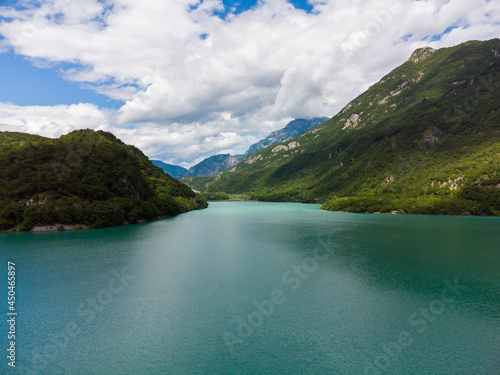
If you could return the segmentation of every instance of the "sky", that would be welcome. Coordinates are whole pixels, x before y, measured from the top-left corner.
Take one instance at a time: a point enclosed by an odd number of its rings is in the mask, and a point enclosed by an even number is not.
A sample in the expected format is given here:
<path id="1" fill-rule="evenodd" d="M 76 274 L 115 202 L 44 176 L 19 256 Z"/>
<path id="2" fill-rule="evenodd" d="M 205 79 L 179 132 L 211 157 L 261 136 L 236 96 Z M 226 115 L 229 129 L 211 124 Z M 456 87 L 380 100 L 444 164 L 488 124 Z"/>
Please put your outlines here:
<path id="1" fill-rule="evenodd" d="M 110 131 L 126 143 L 136 145 L 151 158 L 188 167 L 214 154 L 243 152 L 250 145 L 296 118 L 332 117 L 353 99 L 386 74 L 407 60 L 415 49 L 425 46 L 440 48 L 456 45 L 469 40 L 485 40 L 500 37 L 500 0 L 389 0 L 385 1 L 351 0 L 92 0 L 0 0 L 0 131 L 18 131 L 54 137 L 82 128 Z"/>

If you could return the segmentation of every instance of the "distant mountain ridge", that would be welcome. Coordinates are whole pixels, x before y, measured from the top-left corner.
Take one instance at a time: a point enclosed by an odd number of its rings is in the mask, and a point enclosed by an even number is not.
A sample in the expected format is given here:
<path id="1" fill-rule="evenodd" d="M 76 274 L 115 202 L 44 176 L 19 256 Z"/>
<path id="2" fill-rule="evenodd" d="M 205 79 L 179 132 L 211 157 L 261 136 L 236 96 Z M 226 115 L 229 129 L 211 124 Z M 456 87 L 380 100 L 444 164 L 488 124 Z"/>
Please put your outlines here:
<path id="1" fill-rule="evenodd" d="M 190 168 L 184 176 L 184 177 L 191 176 L 195 176 L 208 177 L 221 172 L 226 169 L 231 167 L 237 164 L 244 159 L 244 155 L 218 154 L 205 159 L 201 162 Z"/>
<path id="2" fill-rule="evenodd" d="M 188 171 L 187 169 L 177 165 L 173 165 L 171 164 L 165 163 L 159 160 L 151 160 L 152 164 L 163 169 L 165 173 L 167 173 L 173 177 L 174 178 L 179 178 L 185 176 Z"/>
<path id="3" fill-rule="evenodd" d="M 297 119 L 290 122 L 283 128 L 272 132 L 267 137 L 252 145 L 248 149 L 244 154 L 237 155 L 225 154 L 214 155 L 205 159 L 196 165 L 190 168 L 183 177 L 193 176 L 206 177 L 212 176 L 234 166 L 254 154 L 271 145 L 279 143 L 296 137 L 306 132 L 312 128 L 328 120 L 327 116 L 322 118 L 302 119 Z"/>

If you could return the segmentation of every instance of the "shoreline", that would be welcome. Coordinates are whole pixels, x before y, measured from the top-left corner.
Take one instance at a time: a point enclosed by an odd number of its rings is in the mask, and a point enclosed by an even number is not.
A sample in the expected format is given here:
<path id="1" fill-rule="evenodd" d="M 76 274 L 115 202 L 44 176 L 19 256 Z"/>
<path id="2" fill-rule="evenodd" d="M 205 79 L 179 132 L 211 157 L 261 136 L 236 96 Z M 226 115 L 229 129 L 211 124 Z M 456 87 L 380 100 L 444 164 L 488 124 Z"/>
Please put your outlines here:
<path id="1" fill-rule="evenodd" d="M 137 221 L 137 223 L 131 223 L 125 222 L 120 225 L 114 225 L 103 227 L 96 228 L 92 228 L 87 225 L 83 224 L 62 224 L 58 223 L 51 225 L 40 225 L 32 227 L 29 231 L 21 231 L 12 229 L 0 231 L 0 233 L 27 233 L 34 232 L 32 233 L 52 232 L 73 231 L 88 230 L 106 228 L 116 227 L 146 223 L 177 216 L 179 215 L 175 215 L 173 216 L 168 216 L 155 218 L 151 220 L 146 220 L 142 219 Z"/>
<path id="2" fill-rule="evenodd" d="M 89 227 L 83 224 L 55 224 L 53 225 L 45 225 L 35 226 L 29 231 L 27 232 L 45 232 L 64 231 L 85 230 L 90 229 Z"/>

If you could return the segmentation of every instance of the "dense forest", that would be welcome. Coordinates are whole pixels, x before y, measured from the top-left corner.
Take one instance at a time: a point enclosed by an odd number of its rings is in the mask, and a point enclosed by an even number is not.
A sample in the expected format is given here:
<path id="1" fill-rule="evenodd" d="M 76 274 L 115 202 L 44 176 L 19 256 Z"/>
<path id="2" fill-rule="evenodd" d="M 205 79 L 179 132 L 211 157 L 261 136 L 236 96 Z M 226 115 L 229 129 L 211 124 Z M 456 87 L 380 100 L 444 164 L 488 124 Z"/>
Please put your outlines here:
<path id="1" fill-rule="evenodd" d="M 109 132 L 86 130 L 74 131 L 57 139 L 52 139 L 30 134 L 11 132 L 0 132 L 0 230 L 14 230 L 27 231 L 37 226 L 58 226 L 59 230 L 70 224 L 76 228 L 95 228 L 134 223 L 176 215 L 190 210 L 208 207 L 206 200 L 196 194 L 186 185 L 173 178 L 151 163 L 139 149 L 126 145 Z"/>

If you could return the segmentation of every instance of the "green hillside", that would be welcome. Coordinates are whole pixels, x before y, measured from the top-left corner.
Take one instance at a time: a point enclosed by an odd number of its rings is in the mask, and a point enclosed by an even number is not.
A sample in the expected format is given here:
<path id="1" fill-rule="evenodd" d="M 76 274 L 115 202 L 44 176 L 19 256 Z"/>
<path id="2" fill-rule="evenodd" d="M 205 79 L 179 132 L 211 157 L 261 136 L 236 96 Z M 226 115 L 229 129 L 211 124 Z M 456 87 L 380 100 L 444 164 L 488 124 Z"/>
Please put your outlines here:
<path id="1" fill-rule="evenodd" d="M 485 42 L 471 41 L 455 47 L 436 50 L 425 47 L 414 52 L 408 61 L 388 74 L 349 104 L 329 121 L 294 139 L 267 148 L 234 167 L 208 179 L 195 179 L 187 183 L 201 191 L 234 194 L 243 194 L 252 199 L 282 201 L 324 202 L 323 209 L 358 212 L 395 212 L 441 214 L 463 214 L 500 215 L 500 77 L 499 73 L 500 39 Z"/>
<path id="2" fill-rule="evenodd" d="M 36 226 L 71 225 L 75 227 L 105 227 L 176 215 L 182 212 L 207 206 L 206 201 L 194 193 L 190 188 L 166 174 L 159 168 L 154 166 L 138 148 L 126 145 L 111 134 L 103 131 L 77 130 L 56 139 L 51 139 L 29 134 L 0 131 L 0 230 L 29 230 Z"/>

